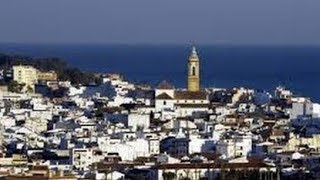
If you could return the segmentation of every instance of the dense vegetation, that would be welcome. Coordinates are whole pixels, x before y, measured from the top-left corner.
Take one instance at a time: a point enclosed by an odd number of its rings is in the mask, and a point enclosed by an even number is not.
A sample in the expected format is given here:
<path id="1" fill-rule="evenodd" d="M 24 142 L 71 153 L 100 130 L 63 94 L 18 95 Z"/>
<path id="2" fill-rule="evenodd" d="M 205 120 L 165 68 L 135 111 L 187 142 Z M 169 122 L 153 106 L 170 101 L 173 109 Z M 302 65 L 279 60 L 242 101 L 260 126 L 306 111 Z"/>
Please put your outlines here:
<path id="1" fill-rule="evenodd" d="M 61 80 L 67 80 L 71 81 L 72 84 L 81 84 L 85 85 L 94 84 L 99 84 L 100 82 L 100 78 L 96 76 L 92 73 L 82 71 L 77 68 L 73 68 L 68 65 L 64 60 L 57 58 L 34 58 L 23 56 L 10 55 L 0 54 L 0 69 L 9 69 L 14 65 L 31 65 L 36 68 L 42 71 L 47 71 L 54 70 L 58 75 L 58 79 Z"/>

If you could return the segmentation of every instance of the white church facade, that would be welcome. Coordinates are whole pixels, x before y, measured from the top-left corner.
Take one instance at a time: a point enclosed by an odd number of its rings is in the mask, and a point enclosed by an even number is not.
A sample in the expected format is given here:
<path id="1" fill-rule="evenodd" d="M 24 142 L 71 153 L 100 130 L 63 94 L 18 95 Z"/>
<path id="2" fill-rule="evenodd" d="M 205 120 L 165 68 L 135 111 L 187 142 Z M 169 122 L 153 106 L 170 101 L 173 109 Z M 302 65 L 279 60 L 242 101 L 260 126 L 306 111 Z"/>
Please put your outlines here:
<path id="1" fill-rule="evenodd" d="M 155 90 L 155 111 L 163 114 L 167 113 L 169 114 L 173 114 L 177 117 L 183 117 L 192 116 L 196 113 L 207 112 L 209 108 L 208 92 L 200 89 L 200 74 L 199 59 L 196 51 L 194 46 L 188 60 L 188 90 L 177 90 L 171 85 L 165 81 L 161 82 Z"/>

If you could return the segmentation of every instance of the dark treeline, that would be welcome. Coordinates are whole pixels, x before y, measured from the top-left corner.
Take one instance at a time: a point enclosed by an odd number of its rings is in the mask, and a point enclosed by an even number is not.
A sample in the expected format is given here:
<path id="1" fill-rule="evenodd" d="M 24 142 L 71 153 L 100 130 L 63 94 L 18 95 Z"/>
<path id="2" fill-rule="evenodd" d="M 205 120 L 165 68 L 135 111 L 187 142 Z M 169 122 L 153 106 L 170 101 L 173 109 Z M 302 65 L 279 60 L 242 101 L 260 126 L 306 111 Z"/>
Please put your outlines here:
<path id="1" fill-rule="evenodd" d="M 30 65 L 42 71 L 47 71 L 54 70 L 58 75 L 58 79 L 63 81 L 66 80 L 71 81 L 72 84 L 81 84 L 85 85 L 94 84 L 99 84 L 100 82 L 100 78 L 95 76 L 93 73 L 85 72 L 84 72 L 77 68 L 70 67 L 66 61 L 62 59 L 58 58 L 35 58 L 23 56 L 12 55 L 0 54 L 0 69 L 9 69 L 14 65 Z"/>

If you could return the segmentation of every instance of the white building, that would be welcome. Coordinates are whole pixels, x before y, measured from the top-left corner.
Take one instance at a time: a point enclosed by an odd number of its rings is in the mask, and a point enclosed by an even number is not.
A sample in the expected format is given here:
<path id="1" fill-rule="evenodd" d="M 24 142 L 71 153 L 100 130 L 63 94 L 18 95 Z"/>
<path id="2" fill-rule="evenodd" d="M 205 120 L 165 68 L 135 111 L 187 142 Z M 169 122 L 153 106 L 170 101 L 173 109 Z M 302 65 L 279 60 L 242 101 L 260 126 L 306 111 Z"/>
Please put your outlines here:
<path id="1" fill-rule="evenodd" d="M 227 139 L 219 140 L 216 146 L 216 151 L 220 154 L 228 159 L 231 158 L 247 156 L 251 151 L 252 149 L 252 137 L 248 135 L 241 136 L 237 135 Z"/>
<path id="2" fill-rule="evenodd" d="M 72 149 L 72 163 L 77 169 L 84 170 L 88 169 L 91 164 L 94 163 L 99 162 L 104 159 L 104 157 L 101 151 L 97 149 L 87 148 L 76 148 Z"/>
<path id="3" fill-rule="evenodd" d="M 278 98 L 282 99 L 286 99 L 292 97 L 293 93 L 289 90 L 281 86 L 280 86 L 276 88 L 275 92 L 275 96 Z"/>
<path id="4" fill-rule="evenodd" d="M 31 66 L 19 65 L 15 65 L 17 66 L 13 66 L 13 80 L 15 81 L 19 84 L 24 84 L 26 88 L 32 88 L 32 90 L 34 90 L 34 86 L 37 82 L 37 69 Z"/>
<path id="5" fill-rule="evenodd" d="M 150 125 L 150 115 L 148 114 L 144 114 L 132 113 L 128 115 L 128 127 L 131 128 L 132 131 L 136 131 L 139 128 L 144 129 L 148 129 Z"/>
<path id="6" fill-rule="evenodd" d="M 0 125 L 4 127 L 5 129 L 8 128 L 12 127 L 16 125 L 16 120 L 14 118 L 7 116 L 3 117 L 0 117 Z"/>
<path id="7" fill-rule="evenodd" d="M 209 107 L 209 102 L 207 93 L 204 91 L 193 91 L 179 90 L 175 90 L 174 87 L 165 81 L 162 81 L 158 86 L 155 91 L 155 111 L 165 113 L 163 112 L 169 111 L 167 112 L 174 111 L 175 113 L 175 117 L 182 117 L 191 116 L 195 114 L 196 113 L 205 113 L 208 111 Z"/>
<path id="8" fill-rule="evenodd" d="M 134 139 L 130 141 L 122 142 L 118 139 L 112 139 L 104 137 L 105 138 L 102 137 L 98 138 L 98 147 L 105 153 L 116 153 L 121 157 L 122 161 L 132 161 L 138 157 L 147 157 L 150 155 L 149 150 L 149 144 L 148 140 L 142 139 Z"/>
<path id="9" fill-rule="evenodd" d="M 312 117 L 315 118 L 320 118 L 320 104 L 318 103 L 313 103 L 313 107 L 312 108 L 313 112 Z"/>
<path id="10" fill-rule="evenodd" d="M 197 153 L 208 152 L 213 152 L 215 144 L 215 141 L 212 139 L 193 138 L 191 136 L 189 143 L 189 154 Z"/>
<path id="11" fill-rule="evenodd" d="M 155 155 L 160 153 L 160 140 L 157 138 L 150 138 L 149 140 L 148 138 L 149 148 L 149 152 L 151 155 Z"/>
<path id="12" fill-rule="evenodd" d="M 226 130 L 225 126 L 221 124 L 216 124 L 214 127 L 212 134 L 212 136 L 213 140 L 218 141 L 219 141 L 221 137 Z"/>
<path id="13" fill-rule="evenodd" d="M 309 100 L 311 99 L 303 98 L 292 98 L 293 103 L 292 104 L 292 109 L 290 111 L 290 119 L 300 119 L 308 117 L 311 118 L 313 114 L 313 103 Z M 318 113 L 317 111 L 316 113 Z"/>
<path id="14" fill-rule="evenodd" d="M 176 113 L 176 117 L 185 117 L 190 116 L 203 114 L 207 113 L 209 109 L 208 104 L 176 104 L 176 108 L 175 113 Z"/>
<path id="15" fill-rule="evenodd" d="M 88 148 L 85 148 L 77 149 L 76 148 L 72 150 L 72 163 L 75 167 L 75 168 L 83 170 L 87 169 L 92 163 L 93 157 L 93 153 L 92 149 Z"/>
<path id="16" fill-rule="evenodd" d="M 115 107 L 117 107 L 121 105 L 122 104 L 127 104 L 134 103 L 134 102 L 133 98 L 124 96 L 125 95 L 121 95 L 117 94 L 112 101 L 109 101 L 108 106 Z"/>
<path id="17" fill-rule="evenodd" d="M 117 171 L 113 171 L 108 173 L 107 173 L 105 178 L 101 178 L 101 179 L 112 180 L 124 179 L 125 175 L 125 174 L 122 173 Z M 98 179 L 97 177 L 96 179 Z"/>
<path id="18" fill-rule="evenodd" d="M 251 113 L 255 112 L 256 106 L 255 104 L 249 103 L 240 103 L 238 107 L 238 112 L 249 113 Z"/>
<path id="19" fill-rule="evenodd" d="M 232 97 L 232 104 L 234 104 L 238 102 L 242 96 L 249 96 L 253 94 L 254 94 L 254 90 L 250 89 L 242 88 L 242 87 L 240 88 L 235 88 L 233 89 L 235 92 Z"/>
<path id="20" fill-rule="evenodd" d="M 38 134 L 42 133 L 40 132 L 45 132 L 47 129 L 47 125 L 48 121 L 46 119 L 40 118 L 27 118 L 25 121 L 25 122 L 24 126 L 34 132 Z"/>
<path id="21" fill-rule="evenodd" d="M 74 96 L 83 94 L 86 89 L 86 87 L 82 86 L 78 88 L 74 87 L 70 87 L 69 90 L 68 95 L 70 96 Z"/>
<path id="22" fill-rule="evenodd" d="M 142 139 L 137 139 L 132 141 L 128 141 L 124 144 L 130 145 L 129 146 L 133 147 L 134 151 L 134 157 L 148 157 L 150 156 L 149 149 L 149 144 L 148 140 Z"/>

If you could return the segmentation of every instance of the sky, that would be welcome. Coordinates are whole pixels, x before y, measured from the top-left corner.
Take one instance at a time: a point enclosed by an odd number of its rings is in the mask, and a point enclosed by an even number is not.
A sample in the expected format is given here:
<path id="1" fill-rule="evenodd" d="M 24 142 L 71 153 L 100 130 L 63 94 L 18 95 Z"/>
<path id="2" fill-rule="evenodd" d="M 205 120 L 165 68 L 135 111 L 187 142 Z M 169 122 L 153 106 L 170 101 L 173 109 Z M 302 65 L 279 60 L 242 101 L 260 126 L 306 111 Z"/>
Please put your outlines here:
<path id="1" fill-rule="evenodd" d="M 18 0 L 2 0 L 0 4 L 0 42 L 27 43 L 106 43 L 135 44 L 139 43 L 154 44 L 170 43 L 177 44 L 193 43 L 206 44 L 253 44 L 320 45 L 320 0 L 314 0 L 53 0 L 28 0 L 24 1 Z"/>

